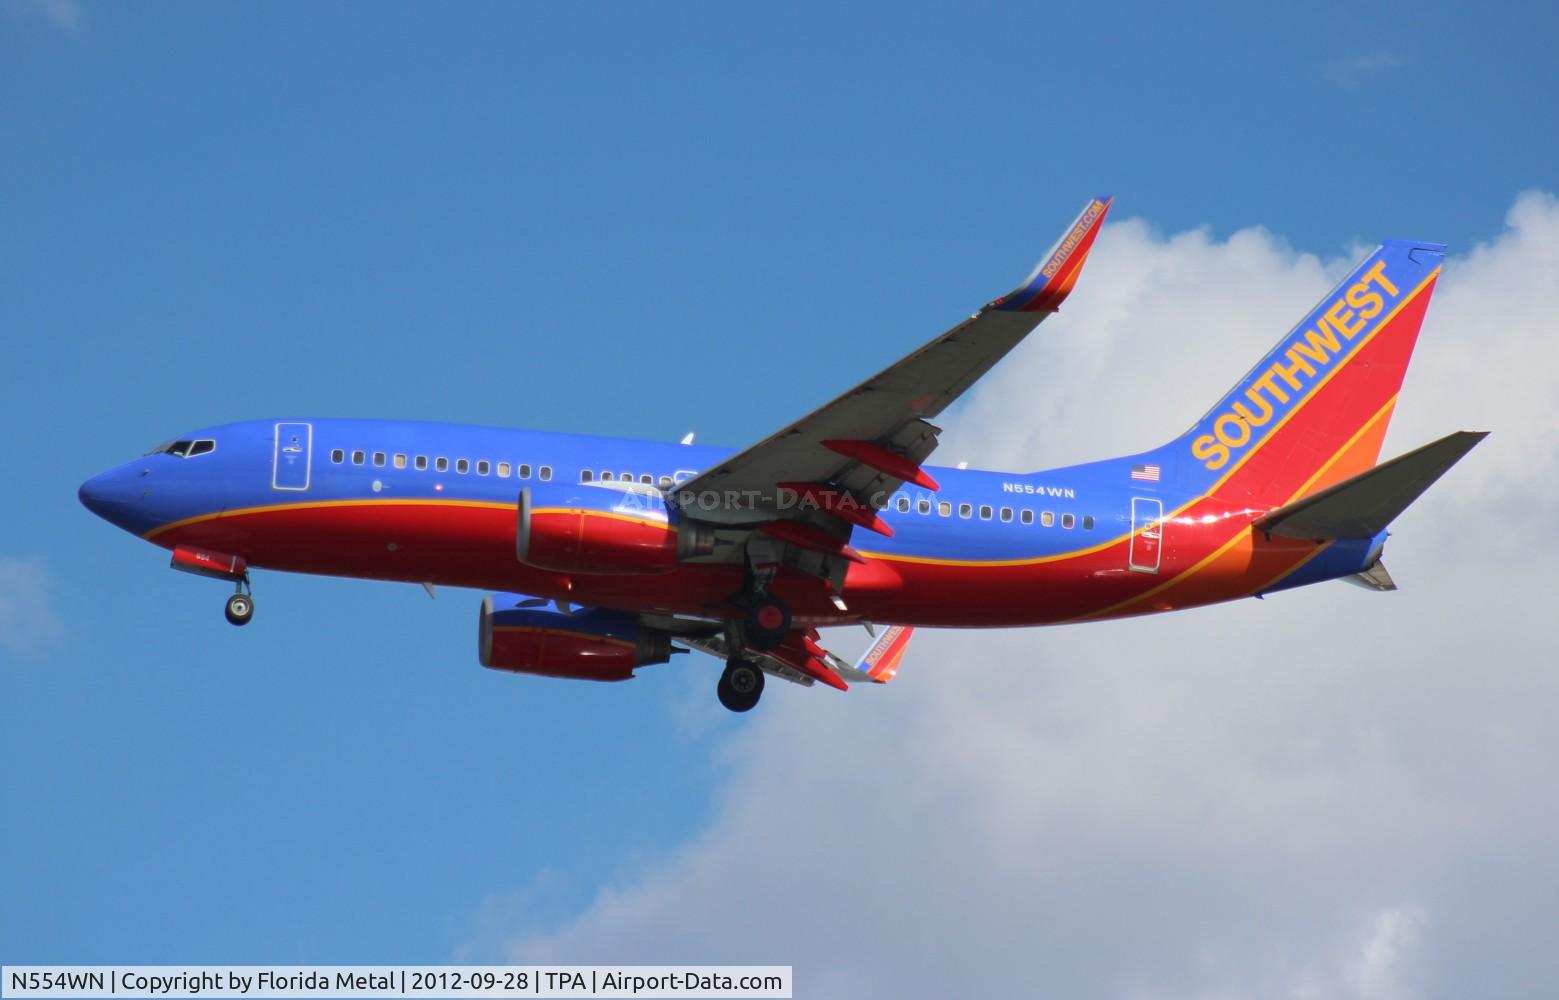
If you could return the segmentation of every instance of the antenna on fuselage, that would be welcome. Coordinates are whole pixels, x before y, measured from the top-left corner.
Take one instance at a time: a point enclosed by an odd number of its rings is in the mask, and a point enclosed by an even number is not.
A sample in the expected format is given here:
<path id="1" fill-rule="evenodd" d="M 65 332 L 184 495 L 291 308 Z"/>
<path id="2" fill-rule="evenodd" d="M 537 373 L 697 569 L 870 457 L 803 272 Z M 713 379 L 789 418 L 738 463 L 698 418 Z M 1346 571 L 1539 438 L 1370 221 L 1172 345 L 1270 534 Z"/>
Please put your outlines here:
<path id="1" fill-rule="evenodd" d="M 694 432 L 689 432 L 680 440 L 680 444 L 685 445 L 685 446 L 694 444 L 695 434 Z"/>

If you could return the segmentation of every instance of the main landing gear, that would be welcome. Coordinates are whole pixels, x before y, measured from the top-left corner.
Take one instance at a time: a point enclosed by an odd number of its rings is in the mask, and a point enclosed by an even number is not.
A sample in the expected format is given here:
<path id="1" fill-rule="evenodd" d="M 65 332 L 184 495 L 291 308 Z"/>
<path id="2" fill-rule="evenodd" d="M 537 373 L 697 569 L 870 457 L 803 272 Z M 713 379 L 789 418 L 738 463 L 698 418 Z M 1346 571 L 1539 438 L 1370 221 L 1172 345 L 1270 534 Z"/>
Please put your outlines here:
<path id="1" fill-rule="evenodd" d="M 254 612 L 254 604 L 247 574 L 238 580 L 236 592 L 227 599 L 224 613 L 228 622 L 235 626 L 242 626 L 246 624 L 252 619 Z"/>
<path id="2" fill-rule="evenodd" d="M 740 616 L 733 615 L 726 621 L 724 649 L 727 655 L 727 664 L 717 686 L 717 698 L 726 709 L 740 713 L 750 711 L 759 702 L 764 686 L 764 672 L 755 661 L 744 654 L 747 649 L 761 652 L 776 649 L 790 636 L 793 618 L 786 604 L 770 592 L 770 586 L 780 567 L 779 552 L 769 539 L 756 539 L 749 542 L 745 555 L 742 589 L 730 599 L 734 610 L 740 610 Z"/>
<path id="3" fill-rule="evenodd" d="M 764 686 L 764 675 L 762 670 L 747 659 L 737 656 L 729 660 L 717 686 L 717 696 L 721 704 L 730 711 L 741 713 L 749 711 L 759 702 Z"/>
<path id="4" fill-rule="evenodd" d="M 788 608 L 782 601 L 772 596 L 762 596 L 753 600 L 746 609 L 744 624 L 744 636 L 746 643 L 760 650 L 774 649 L 784 641 L 791 628 L 791 616 Z"/>
<path id="5" fill-rule="evenodd" d="M 783 643 L 791 629 L 791 615 L 787 606 L 769 590 L 780 565 L 779 552 L 767 538 L 750 541 L 747 547 L 742 588 L 733 603 L 744 611 L 740 624 L 742 634 L 740 643 L 761 650 L 774 649 Z"/>

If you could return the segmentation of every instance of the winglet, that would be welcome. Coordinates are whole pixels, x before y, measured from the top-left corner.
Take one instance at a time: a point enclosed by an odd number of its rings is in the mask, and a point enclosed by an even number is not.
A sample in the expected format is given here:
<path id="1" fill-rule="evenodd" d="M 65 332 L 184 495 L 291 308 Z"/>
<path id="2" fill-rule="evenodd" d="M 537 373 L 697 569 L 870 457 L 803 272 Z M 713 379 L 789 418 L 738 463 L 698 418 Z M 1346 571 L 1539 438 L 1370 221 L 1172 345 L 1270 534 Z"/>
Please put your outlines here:
<path id="1" fill-rule="evenodd" d="M 1070 293 L 1074 285 L 1112 202 L 1112 196 L 1103 196 L 1091 200 L 1068 230 L 1035 269 L 1021 288 L 990 304 L 989 308 L 1007 311 L 1036 312 L 1055 312 Z"/>
<path id="2" fill-rule="evenodd" d="M 913 632 L 913 626 L 893 626 L 884 631 L 855 665 L 855 669 L 875 683 L 884 684 L 893 679 Z"/>

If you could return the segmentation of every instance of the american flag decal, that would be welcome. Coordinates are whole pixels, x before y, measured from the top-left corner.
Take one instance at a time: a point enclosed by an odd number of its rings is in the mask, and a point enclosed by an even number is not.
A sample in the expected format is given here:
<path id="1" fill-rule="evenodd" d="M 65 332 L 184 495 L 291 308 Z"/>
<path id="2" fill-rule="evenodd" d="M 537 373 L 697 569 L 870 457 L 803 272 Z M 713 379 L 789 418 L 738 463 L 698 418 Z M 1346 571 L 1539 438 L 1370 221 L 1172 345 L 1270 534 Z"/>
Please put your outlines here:
<path id="1" fill-rule="evenodd" d="M 1131 479 L 1158 483 L 1160 479 L 1160 466 L 1152 464 L 1136 464 L 1131 467 Z"/>

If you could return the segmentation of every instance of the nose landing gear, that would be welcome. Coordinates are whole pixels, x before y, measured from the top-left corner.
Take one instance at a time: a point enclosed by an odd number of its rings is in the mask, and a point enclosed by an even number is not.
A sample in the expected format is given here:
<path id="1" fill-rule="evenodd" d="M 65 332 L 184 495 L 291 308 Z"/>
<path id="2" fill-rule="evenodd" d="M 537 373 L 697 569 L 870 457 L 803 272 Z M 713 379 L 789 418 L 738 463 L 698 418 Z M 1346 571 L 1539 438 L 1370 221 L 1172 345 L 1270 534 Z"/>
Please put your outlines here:
<path id="1" fill-rule="evenodd" d="M 224 613 L 228 622 L 235 626 L 246 625 L 254 614 L 254 604 L 246 560 L 244 557 L 188 546 L 179 545 L 173 549 L 169 568 L 202 576 L 234 582 L 235 591 L 227 600 Z"/>
<path id="2" fill-rule="evenodd" d="M 243 626 L 250 621 L 254 613 L 254 603 L 250 589 L 247 573 L 237 581 L 237 590 L 227 600 L 224 612 L 228 622 L 235 626 Z"/>

